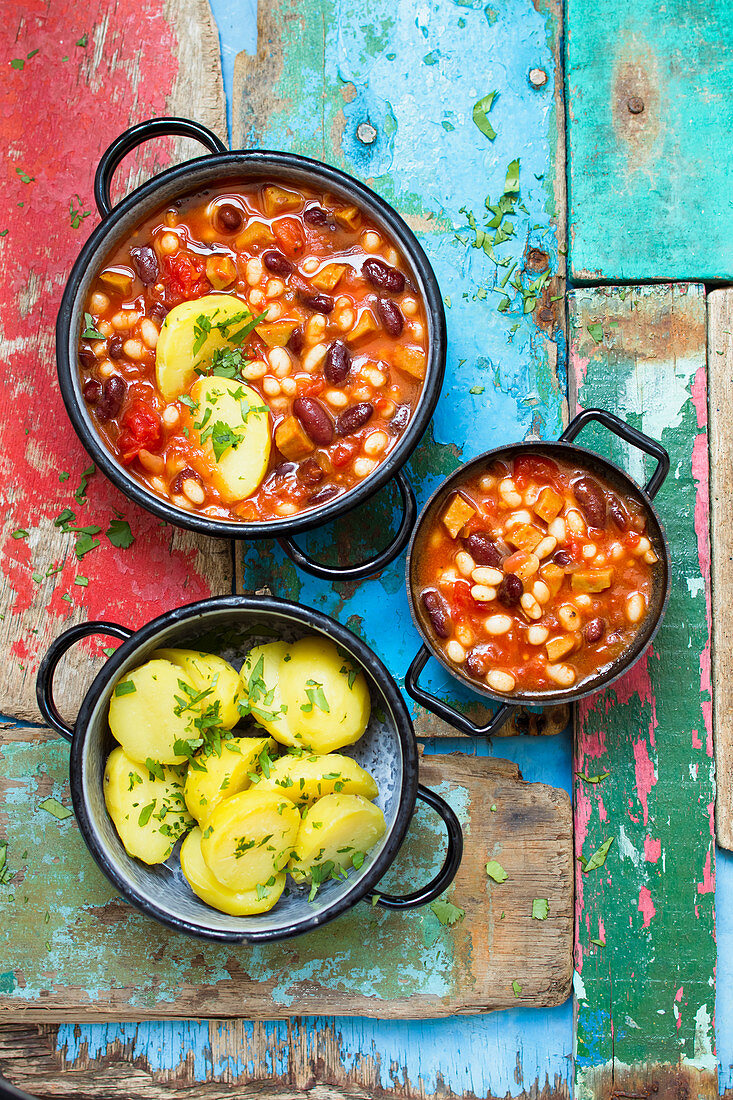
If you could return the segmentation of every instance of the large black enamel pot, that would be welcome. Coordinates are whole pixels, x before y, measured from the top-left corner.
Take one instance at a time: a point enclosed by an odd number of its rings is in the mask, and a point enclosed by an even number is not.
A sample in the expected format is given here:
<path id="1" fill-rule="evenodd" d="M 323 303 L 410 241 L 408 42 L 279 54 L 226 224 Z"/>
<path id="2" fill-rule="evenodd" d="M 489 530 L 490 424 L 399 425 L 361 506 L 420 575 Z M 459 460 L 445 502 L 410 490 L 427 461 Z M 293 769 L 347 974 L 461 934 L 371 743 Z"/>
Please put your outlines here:
<path id="1" fill-rule="evenodd" d="M 669 596 L 671 565 L 668 543 L 658 515 L 652 503 L 669 470 L 669 455 L 663 446 L 605 410 L 588 408 L 576 416 L 556 442 L 517 443 L 485 452 L 459 468 L 441 484 L 426 504 L 419 518 L 409 548 L 407 562 L 407 589 L 412 617 L 424 641 L 406 674 L 405 687 L 412 698 L 465 734 L 489 736 L 499 730 L 518 706 L 540 706 L 574 702 L 607 687 L 628 671 L 650 646 L 661 624 Z M 575 687 L 550 691 L 516 691 L 508 698 L 468 675 L 462 667 L 450 662 L 436 638 L 417 586 L 417 563 L 425 550 L 426 542 L 444 510 L 448 498 L 470 478 L 485 471 L 497 460 L 510 464 L 521 454 L 532 454 L 560 460 L 598 477 L 621 495 L 635 501 L 646 517 L 646 533 L 658 558 L 649 608 L 630 646 L 615 659 Z M 639 488 L 629 475 L 613 463 L 590 450 L 571 443 L 590 421 L 596 421 L 620 438 L 656 460 L 656 468 L 643 488 Z M 419 677 L 431 656 L 435 657 L 452 676 L 478 695 L 501 704 L 488 723 L 479 726 L 448 702 L 433 695 L 419 684 Z"/>
<path id="2" fill-rule="evenodd" d="M 440 394 L 446 358 L 445 314 L 439 288 L 430 263 L 415 236 L 395 210 L 359 181 L 326 164 L 290 153 L 246 150 L 230 152 L 212 132 L 191 120 L 159 117 L 126 130 L 102 155 L 95 178 L 95 199 L 103 219 L 81 251 L 66 285 L 56 325 L 57 367 L 62 396 L 77 436 L 100 469 L 130 499 L 172 524 L 212 536 L 241 540 L 276 538 L 286 553 L 303 569 L 324 579 L 350 581 L 374 574 L 394 560 L 407 545 L 417 514 L 414 492 L 402 468 L 425 431 Z M 94 426 L 82 394 L 78 366 L 78 348 L 85 304 L 91 287 L 107 256 L 149 215 L 180 198 L 225 182 L 244 183 L 262 178 L 326 191 L 363 209 L 402 252 L 417 292 L 424 299 L 428 328 L 428 361 L 425 381 L 411 420 L 393 450 L 362 482 L 344 494 L 296 516 L 254 523 L 226 521 L 184 511 L 148 490 L 104 445 Z M 340 568 L 326 566 L 311 559 L 293 540 L 294 535 L 328 524 L 364 503 L 394 478 L 401 493 L 403 514 L 399 529 L 389 545 L 365 561 Z M 159 174 L 112 207 L 110 192 L 111 177 L 125 155 L 149 138 L 175 134 L 197 139 L 212 152 Z"/>
<path id="3" fill-rule="evenodd" d="M 418 784 L 418 755 L 412 724 L 404 701 L 391 675 L 370 648 L 343 626 L 320 612 L 272 597 L 217 597 L 168 611 L 135 632 L 111 622 L 90 622 L 74 626 L 54 641 L 42 661 L 37 678 L 37 702 L 46 721 L 70 743 L 70 781 L 73 806 L 82 836 L 97 864 L 127 900 L 152 917 L 176 930 L 216 941 L 257 942 L 281 940 L 315 929 L 353 907 L 360 900 L 378 893 L 378 905 L 398 910 L 431 903 L 452 882 L 462 857 L 462 831 L 455 813 L 438 794 Z M 102 787 L 106 757 L 115 746 L 107 720 L 110 697 L 116 683 L 162 647 L 191 647 L 222 655 L 239 667 L 250 647 L 275 637 L 290 641 L 309 634 L 321 634 L 335 642 L 366 675 L 372 702 L 371 716 L 366 732 L 356 744 L 344 750 L 372 773 L 379 787 L 377 803 L 385 814 L 387 832 L 358 871 L 352 871 L 347 880 L 325 882 L 312 903 L 306 891 L 295 888 L 268 913 L 251 917 L 233 917 L 211 908 L 192 893 L 180 869 L 176 849 L 166 863 L 150 867 L 127 854 L 106 811 Z M 443 866 L 431 881 L 402 897 L 379 891 L 378 884 L 398 854 L 419 798 L 438 812 L 447 827 L 448 847 Z M 92 634 L 111 635 L 123 642 L 97 675 L 83 700 L 73 729 L 63 721 L 53 700 L 53 677 L 57 665 L 71 645 Z"/>

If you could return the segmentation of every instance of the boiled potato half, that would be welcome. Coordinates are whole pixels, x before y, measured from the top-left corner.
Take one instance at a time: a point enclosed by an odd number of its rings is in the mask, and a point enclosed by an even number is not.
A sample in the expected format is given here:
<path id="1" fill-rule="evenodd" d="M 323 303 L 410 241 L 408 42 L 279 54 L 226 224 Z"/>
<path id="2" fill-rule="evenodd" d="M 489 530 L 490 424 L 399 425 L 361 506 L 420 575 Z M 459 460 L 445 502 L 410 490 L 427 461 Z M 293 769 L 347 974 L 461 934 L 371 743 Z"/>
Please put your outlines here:
<path id="1" fill-rule="evenodd" d="M 373 777 L 351 758 L 335 753 L 324 755 L 311 755 L 304 753 L 300 756 L 290 755 L 283 756 L 270 765 L 270 775 L 261 780 L 258 789 L 273 789 L 300 806 L 312 804 L 326 795 L 334 793 L 358 794 L 369 800 L 377 797 L 378 789 Z"/>
<path id="2" fill-rule="evenodd" d="M 263 750 L 274 751 L 276 745 L 272 739 L 265 737 L 244 737 L 229 739 L 221 742 L 221 756 L 212 750 L 208 755 L 202 752 L 196 755 L 189 767 L 185 783 L 185 800 L 189 811 L 201 826 L 205 825 L 215 808 L 224 800 L 250 787 L 251 783 L 250 773 L 254 773 Z"/>
<path id="3" fill-rule="evenodd" d="M 202 834 L 201 850 L 204 860 L 216 879 L 231 890 L 240 891 L 253 890 L 285 867 L 293 849 L 300 825 L 300 815 L 293 803 L 273 791 L 261 791 L 251 788 L 224 800 L 213 812 Z"/>
<path id="4" fill-rule="evenodd" d="M 386 822 L 382 811 L 375 804 L 356 794 L 334 794 L 319 799 L 308 811 L 301 825 L 288 869 L 296 882 L 310 879 L 314 882 L 325 880 L 324 871 L 339 868 L 346 870 L 353 865 L 360 867 L 366 853 L 379 841 L 386 831 Z"/>
<path id="5" fill-rule="evenodd" d="M 152 657 L 166 660 L 182 668 L 196 688 L 197 692 L 210 692 L 201 701 L 200 710 L 207 710 L 219 703 L 219 714 L 222 726 L 229 731 L 239 722 L 240 714 L 237 705 L 241 697 L 240 679 L 239 674 L 233 666 L 220 656 L 187 649 L 161 649 L 153 653 Z"/>
<path id="6" fill-rule="evenodd" d="M 287 712 L 283 705 L 280 689 L 280 670 L 284 659 L 289 656 L 290 646 L 285 641 L 276 641 L 257 646 L 249 651 L 241 670 L 241 687 L 243 696 L 255 721 L 283 745 L 297 746 L 299 742 L 290 730 Z"/>
<path id="7" fill-rule="evenodd" d="M 323 637 L 308 635 L 289 647 L 290 660 L 281 662 L 279 677 L 282 702 L 287 708 L 288 723 L 296 742 L 321 755 L 356 742 L 366 730 L 370 714 L 370 698 L 365 675 L 356 669 L 339 651 L 333 642 Z"/>
<path id="8" fill-rule="evenodd" d="M 230 346 L 230 338 L 253 318 L 246 302 L 231 295 L 212 294 L 174 306 L 167 315 L 161 329 L 156 349 L 156 380 L 159 390 L 167 401 L 172 401 L 188 390 L 197 377 L 196 370 L 205 371 L 210 365 L 215 351 Z"/>
<path id="9" fill-rule="evenodd" d="M 130 758 L 121 746 L 111 752 L 106 763 L 103 785 L 106 807 L 128 854 L 151 865 L 163 862 L 168 858 L 178 838 L 196 824 L 187 811 L 184 800 L 184 780 L 180 770 L 152 762 L 155 772 Z"/>
<path id="10" fill-rule="evenodd" d="M 109 724 L 112 734 L 133 760 L 143 764 L 148 758 L 164 764 L 177 764 L 185 761 L 188 756 L 176 753 L 174 746 L 176 741 L 198 738 L 198 733 L 193 724 L 196 712 L 181 701 L 194 698 L 197 693 L 194 685 L 182 668 L 166 660 L 151 659 L 118 682 L 113 691 L 109 709 Z"/>
<path id="11" fill-rule="evenodd" d="M 267 470 L 271 446 L 271 432 L 269 410 L 263 398 L 253 389 L 240 381 L 214 376 L 200 378 L 191 389 L 191 398 L 195 405 L 190 409 L 191 437 L 213 461 L 212 482 L 225 502 L 230 503 L 249 497 L 261 482 Z"/>
<path id="12" fill-rule="evenodd" d="M 191 888 L 196 895 L 213 908 L 234 916 L 248 916 L 267 912 L 277 903 L 285 886 L 286 876 L 284 872 L 273 873 L 265 883 L 257 884 L 253 889 L 240 891 L 229 889 L 217 880 L 205 862 L 201 851 L 202 831 L 197 827 L 192 830 L 184 841 L 180 851 L 181 869 Z"/>

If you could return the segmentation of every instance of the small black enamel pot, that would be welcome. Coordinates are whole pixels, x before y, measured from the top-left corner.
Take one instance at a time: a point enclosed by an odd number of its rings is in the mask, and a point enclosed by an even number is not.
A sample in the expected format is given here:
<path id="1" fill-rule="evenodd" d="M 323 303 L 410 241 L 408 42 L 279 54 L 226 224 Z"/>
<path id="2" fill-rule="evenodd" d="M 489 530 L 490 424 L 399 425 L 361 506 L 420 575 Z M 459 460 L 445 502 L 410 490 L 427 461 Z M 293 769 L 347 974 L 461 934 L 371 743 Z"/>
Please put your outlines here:
<path id="1" fill-rule="evenodd" d="M 394 560 L 407 545 L 417 514 L 414 492 L 402 468 L 423 435 L 439 397 L 445 367 L 446 339 L 444 307 L 437 281 L 422 247 L 401 217 L 369 188 L 341 171 L 320 162 L 289 153 L 247 150 L 230 152 L 212 132 L 191 120 L 159 117 L 126 130 L 103 154 L 95 176 L 95 198 L 102 220 L 81 251 L 66 286 L 56 325 L 57 366 L 61 393 L 74 428 L 86 450 L 106 476 L 133 501 L 172 524 L 212 536 L 240 540 L 275 538 L 293 561 L 304 570 L 327 580 L 350 581 L 373 575 Z M 241 184 L 262 179 L 323 190 L 360 207 L 396 244 L 406 261 L 412 282 L 425 304 L 428 327 L 428 360 L 425 381 L 411 420 L 392 451 L 362 482 L 341 496 L 292 517 L 254 523 L 226 521 L 184 511 L 153 493 L 107 450 L 95 428 L 82 394 L 78 366 L 78 351 L 84 308 L 91 286 L 110 253 L 127 239 L 145 217 L 181 198 L 224 183 Z M 308 557 L 293 541 L 294 535 L 328 524 L 364 503 L 394 478 L 401 493 L 403 514 L 399 529 L 389 545 L 368 560 L 342 568 L 325 566 Z M 111 177 L 124 156 L 147 139 L 168 135 L 181 135 L 196 139 L 212 152 L 160 173 L 112 208 L 110 192 Z"/>
<path id="2" fill-rule="evenodd" d="M 651 644 L 661 624 L 669 596 L 671 561 L 665 533 L 652 502 L 669 471 L 669 455 L 663 446 L 605 410 L 588 408 L 576 416 L 556 442 L 518 443 L 488 451 L 460 467 L 442 483 L 426 504 L 420 516 L 409 547 L 407 562 L 407 591 L 412 617 L 424 643 L 407 672 L 405 687 L 412 698 L 465 734 L 489 736 L 499 730 L 518 706 L 540 706 L 574 702 L 607 687 L 628 671 Z M 634 501 L 646 516 L 646 535 L 658 557 L 649 607 L 630 646 L 612 662 L 604 666 L 577 687 L 550 691 L 517 691 L 508 696 L 492 691 L 486 684 L 469 677 L 462 667 L 449 662 L 435 634 L 421 599 L 417 581 L 417 564 L 425 550 L 427 541 L 443 513 L 448 498 L 470 478 L 487 470 L 496 460 L 510 464 L 521 454 L 537 455 L 559 460 L 601 479 L 622 496 Z M 620 438 L 657 460 L 655 471 L 642 489 L 619 467 L 592 451 L 571 443 L 589 421 L 596 421 Z M 502 703 L 486 725 L 477 725 L 449 703 L 436 697 L 419 685 L 419 677 L 431 656 L 435 657 L 452 676 L 479 696 Z"/>
<path id="3" fill-rule="evenodd" d="M 169 611 L 134 632 L 117 624 L 101 621 L 75 625 L 53 642 L 40 665 L 37 681 L 37 703 L 47 723 L 71 742 L 70 779 L 73 805 L 81 833 L 99 867 L 129 902 L 172 929 L 215 941 L 253 943 L 280 940 L 310 931 L 342 914 L 364 898 L 378 893 L 378 905 L 394 909 L 409 909 L 434 901 L 452 881 L 461 862 L 463 842 L 460 824 L 452 809 L 439 795 L 419 784 L 417 748 L 409 713 L 394 680 L 377 656 L 349 630 L 322 613 L 271 596 L 213 598 Z M 103 775 L 107 756 L 115 746 L 107 721 L 110 697 L 116 682 L 148 659 L 155 649 L 171 647 L 197 648 L 223 656 L 239 667 L 251 647 L 274 638 L 290 641 L 309 634 L 322 634 L 344 649 L 367 678 L 372 704 L 369 726 L 360 740 L 345 750 L 374 776 L 379 788 L 377 803 L 385 814 L 387 832 L 358 871 L 352 871 L 346 881 L 327 881 L 311 903 L 307 891 L 293 887 L 269 913 L 250 917 L 234 917 L 214 910 L 194 895 L 181 872 L 176 849 L 166 863 L 150 867 L 127 854 L 105 809 Z M 448 848 L 442 868 L 430 883 L 402 897 L 379 891 L 378 884 L 398 854 L 419 797 L 442 817 L 448 833 Z M 73 729 L 62 720 L 53 698 L 53 676 L 58 663 L 72 644 L 92 634 L 114 636 L 123 642 L 96 677 L 83 700 Z"/>

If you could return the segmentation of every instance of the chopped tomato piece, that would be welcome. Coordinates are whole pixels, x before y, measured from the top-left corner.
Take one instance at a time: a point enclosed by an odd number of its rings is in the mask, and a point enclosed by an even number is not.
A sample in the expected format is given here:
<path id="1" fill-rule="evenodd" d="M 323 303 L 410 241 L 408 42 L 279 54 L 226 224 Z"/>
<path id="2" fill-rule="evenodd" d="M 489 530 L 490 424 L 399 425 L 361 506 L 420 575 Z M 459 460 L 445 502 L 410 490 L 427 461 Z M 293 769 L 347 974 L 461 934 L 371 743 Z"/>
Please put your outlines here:
<path id="1" fill-rule="evenodd" d="M 128 465 L 136 458 L 141 449 L 154 452 L 160 447 L 162 439 L 162 421 L 157 411 L 142 400 L 135 400 L 122 417 L 122 429 L 118 437 L 118 445 L 123 463 Z"/>
<path id="2" fill-rule="evenodd" d="M 559 469 L 556 463 L 543 455 L 520 454 L 514 461 L 514 480 L 519 488 L 525 488 L 528 481 L 534 478 L 538 480 L 551 481 L 559 475 Z"/>
<path id="3" fill-rule="evenodd" d="M 345 441 L 333 445 L 331 451 L 331 462 L 335 468 L 342 467 L 347 464 L 354 455 L 359 451 L 360 447 L 359 441 Z"/>
<path id="4" fill-rule="evenodd" d="M 209 292 L 211 288 L 205 273 L 205 262 L 203 257 L 181 250 L 173 255 L 164 257 L 163 264 L 164 271 L 162 280 L 166 288 L 166 301 L 168 305 L 174 305 L 186 300 L 191 300 L 201 297 Z"/>
<path id="5" fill-rule="evenodd" d="M 305 236 L 300 222 L 293 217 L 286 217 L 275 220 L 272 224 L 272 230 L 286 255 L 297 256 L 301 254 L 305 246 Z"/>

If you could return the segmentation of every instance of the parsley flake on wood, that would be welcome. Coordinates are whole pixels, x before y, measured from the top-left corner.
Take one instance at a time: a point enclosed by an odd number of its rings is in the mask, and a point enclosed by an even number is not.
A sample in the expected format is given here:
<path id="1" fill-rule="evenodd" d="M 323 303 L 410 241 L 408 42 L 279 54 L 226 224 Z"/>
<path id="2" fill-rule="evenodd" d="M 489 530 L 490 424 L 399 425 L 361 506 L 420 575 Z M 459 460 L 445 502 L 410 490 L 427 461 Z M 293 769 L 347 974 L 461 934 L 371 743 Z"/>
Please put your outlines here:
<path id="1" fill-rule="evenodd" d="M 83 48 L 87 46 L 88 42 L 88 33 L 85 32 L 75 43 L 78 46 Z"/>
<path id="2" fill-rule="evenodd" d="M 27 184 L 35 181 L 35 177 L 28 175 L 24 170 L 20 168 L 16 168 L 16 173 L 20 178 L 22 182 Z"/>
<path id="3" fill-rule="evenodd" d="M 121 549 L 127 549 L 132 545 L 135 540 L 130 528 L 129 521 L 122 519 L 112 519 L 106 532 L 106 536 L 112 545 Z"/>
<path id="4" fill-rule="evenodd" d="M 445 926 L 451 926 L 463 920 L 466 911 L 447 900 L 438 899 L 430 905 L 430 908 L 441 924 Z"/>
<path id="5" fill-rule="evenodd" d="M 592 776 L 580 772 L 576 774 L 578 778 L 587 783 L 596 784 L 601 782 L 611 774 L 608 770 L 606 772 Z"/>
<path id="6" fill-rule="evenodd" d="M 99 540 L 94 538 L 91 532 L 83 531 L 78 537 L 75 546 L 75 553 L 78 560 L 80 560 L 88 553 L 92 550 L 97 548 L 100 544 Z M 101 529 L 97 528 L 97 532 Z"/>
<path id="7" fill-rule="evenodd" d="M 606 946 L 606 941 L 599 938 L 592 938 L 588 941 L 592 944 L 599 946 Z"/>
<path id="8" fill-rule="evenodd" d="M 590 336 L 592 337 L 596 344 L 601 344 L 604 337 L 603 327 L 601 323 L 592 323 L 587 326 L 587 330 Z"/>
<path id="9" fill-rule="evenodd" d="M 89 217 L 91 212 L 83 210 L 83 204 L 79 195 L 75 194 L 73 198 L 69 202 L 69 207 L 70 223 L 72 228 L 79 228 L 83 220 Z M 75 198 L 78 204 L 78 209 L 75 209 L 74 202 Z"/>
<path id="10" fill-rule="evenodd" d="M 12 59 L 10 63 L 12 68 L 16 70 L 23 70 L 25 63 L 25 59 Z"/>
<path id="11" fill-rule="evenodd" d="M 89 582 L 87 576 L 77 575 L 74 580 L 75 585 L 83 587 L 87 587 Z"/>
<path id="12" fill-rule="evenodd" d="M 498 95 L 498 91 L 492 91 L 474 104 L 473 111 L 473 121 L 477 128 L 492 142 L 496 139 L 497 134 L 488 119 L 488 114 L 492 107 Z"/>
<path id="13" fill-rule="evenodd" d="M 11 537 L 16 540 L 28 537 L 29 533 L 26 529 L 17 529 L 13 531 Z"/>
<path id="14" fill-rule="evenodd" d="M 13 874 L 7 864 L 7 854 L 8 844 L 7 840 L 0 841 L 0 884 L 6 884 L 12 879 Z"/>
<path id="15" fill-rule="evenodd" d="M 82 472 L 79 486 L 75 492 L 74 497 L 78 504 L 83 504 L 86 502 L 86 492 L 88 484 L 88 479 L 92 477 L 96 471 L 96 465 L 93 463 Z"/>
<path id="16" fill-rule="evenodd" d="M 485 866 L 486 873 L 495 883 L 503 883 L 508 877 L 507 873 L 500 863 L 495 860 L 489 860 Z"/>
<path id="17" fill-rule="evenodd" d="M 518 998 L 522 991 L 522 985 L 515 979 L 512 983 L 512 987 L 515 997 Z"/>
<path id="18" fill-rule="evenodd" d="M 59 821 L 63 821 L 72 816 L 72 811 L 66 807 L 54 797 L 49 797 L 39 804 L 39 808 L 44 810 Z"/>
<path id="19" fill-rule="evenodd" d="M 549 912 L 549 905 L 547 899 L 534 898 L 532 905 L 532 919 L 546 920 Z"/>
<path id="20" fill-rule="evenodd" d="M 587 861 L 581 855 L 579 859 L 583 873 L 587 874 L 591 871 L 600 868 L 605 864 L 608 853 L 613 842 L 614 838 L 610 837 L 599 847 Z"/>

